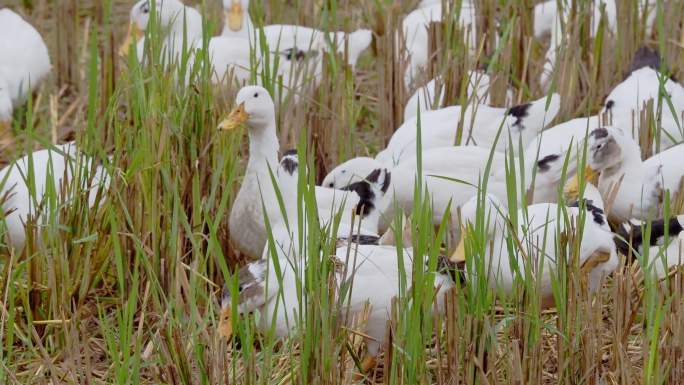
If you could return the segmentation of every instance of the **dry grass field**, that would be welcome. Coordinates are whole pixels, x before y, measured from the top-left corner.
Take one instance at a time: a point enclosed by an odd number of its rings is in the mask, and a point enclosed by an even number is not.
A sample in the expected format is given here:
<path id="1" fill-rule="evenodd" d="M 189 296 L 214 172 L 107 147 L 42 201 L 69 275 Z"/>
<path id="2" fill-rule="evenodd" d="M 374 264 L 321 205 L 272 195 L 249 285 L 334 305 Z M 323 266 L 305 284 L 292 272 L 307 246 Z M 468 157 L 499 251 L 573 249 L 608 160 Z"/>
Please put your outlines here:
<path id="1" fill-rule="evenodd" d="M 605 282 L 598 295 L 590 297 L 581 289 L 576 264 L 560 265 L 554 288 L 556 307 L 542 310 L 538 287 L 530 279 L 503 300 L 477 282 L 466 282 L 448 296 L 446 315 L 431 317 L 420 276 L 396 302 L 396 310 L 386 329 L 390 338 L 377 370 L 361 380 L 357 377 L 364 317 L 353 327 L 341 327 L 333 316 L 325 262 L 314 263 L 303 304 L 308 314 L 291 338 L 281 340 L 255 330 L 255 317 L 245 317 L 237 328 L 238 340 L 227 342 L 216 333 L 222 285 L 247 259 L 231 245 L 227 217 L 243 176 L 248 150 L 245 132 L 221 133 L 215 128 L 232 108 L 237 88 L 212 87 L 207 72 L 157 65 L 139 66 L 116 54 L 127 28 L 131 0 L 0 0 L 32 23 L 47 41 L 53 66 L 51 76 L 14 115 L 12 136 L 0 153 L 2 166 L 30 151 L 75 138 L 85 152 L 99 160 L 113 176 L 104 202 L 91 210 L 84 199 L 58 206 L 59 218 L 46 226 L 29 225 L 30 241 L 21 254 L 4 252 L 0 259 L 0 384 L 321 384 L 376 383 L 397 384 L 684 384 L 684 277 L 676 272 L 661 281 L 639 273 L 638 262 L 624 263 Z M 299 24 L 330 30 L 372 29 L 374 40 L 353 71 L 334 55 L 325 56 L 322 80 L 316 88 L 302 93 L 299 104 L 287 99 L 276 107 L 281 149 L 305 146 L 315 182 L 319 182 L 336 164 L 355 156 L 376 155 L 402 121 L 404 104 L 413 90 L 404 89 L 403 73 L 406 63 L 396 57 L 395 35 L 403 18 L 419 1 L 399 0 L 267 0 L 255 1 L 264 24 Z M 571 0 L 571 18 L 562 28 L 569 38 L 558 56 L 551 89 L 563 97 L 557 123 L 597 113 L 611 89 L 623 80 L 635 51 L 644 44 L 659 51 L 675 78 L 684 79 L 684 3 L 677 0 L 657 0 L 655 27 L 649 32 L 635 0 L 619 2 L 616 34 L 601 26 L 594 39 L 588 32 L 590 0 Z M 423 81 L 441 74 L 447 89 L 445 105 L 466 103 L 463 84 L 468 70 L 487 65 L 492 78 L 492 105 L 505 107 L 506 89 L 512 89 L 514 105 L 547 95 L 538 82 L 550 38 L 533 36 L 533 0 L 477 0 L 478 31 L 464 31 L 448 20 L 430 25 L 432 59 Z M 414 252 L 434 256 L 442 253 L 443 237 L 422 214 L 429 209 L 427 199 L 414 213 Z M 185 0 L 200 9 L 218 34 L 221 4 L 218 0 Z M 480 45 L 471 56 L 462 34 L 477 34 Z M 310 249 L 330 247 L 324 236 L 312 236 Z M 193 71 L 189 86 L 173 80 Z M 674 199 L 672 212 L 682 210 Z"/>

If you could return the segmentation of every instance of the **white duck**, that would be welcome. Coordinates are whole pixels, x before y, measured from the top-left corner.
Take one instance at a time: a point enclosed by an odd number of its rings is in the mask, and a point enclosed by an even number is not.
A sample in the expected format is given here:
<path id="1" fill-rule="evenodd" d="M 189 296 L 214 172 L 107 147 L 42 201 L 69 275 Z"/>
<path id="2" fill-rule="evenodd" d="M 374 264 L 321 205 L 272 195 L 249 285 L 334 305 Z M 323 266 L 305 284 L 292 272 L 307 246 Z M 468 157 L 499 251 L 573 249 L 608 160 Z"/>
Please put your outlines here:
<path id="1" fill-rule="evenodd" d="M 592 292 L 598 288 L 602 278 L 609 274 L 618 266 L 619 262 L 612 234 L 602 210 L 598 207 L 588 204 L 584 207 L 586 214 L 583 226 L 578 223 L 580 216 L 580 207 L 567 207 L 567 220 L 559 206 L 553 203 L 535 204 L 519 210 L 517 214 L 517 228 L 511 230 L 509 223 L 505 218 L 508 210 L 495 196 L 487 195 L 482 199 L 476 195 L 461 208 L 463 222 L 466 227 L 465 235 L 452 257 L 452 262 L 462 263 L 466 260 L 465 249 L 465 241 L 474 229 L 482 229 L 486 236 L 485 250 L 471 250 L 472 258 L 482 258 L 482 261 L 473 261 L 467 268 L 476 268 L 477 263 L 482 263 L 487 275 L 488 285 L 499 293 L 512 293 L 518 286 L 519 280 L 524 280 L 527 273 L 539 280 L 539 286 L 543 307 L 553 303 L 552 272 L 556 272 L 558 250 L 561 241 L 555 235 L 567 233 L 576 229 L 582 229 L 581 233 L 575 234 L 580 238 L 579 263 L 582 273 L 586 275 L 587 288 Z M 517 239 L 514 254 L 509 255 L 506 238 L 510 235 Z M 595 196 L 591 196 L 592 202 L 600 202 L 600 196 L 596 190 L 586 189 L 584 199 L 590 199 L 591 190 Z M 567 255 L 572 255 L 572 246 L 568 245 Z M 468 274 L 468 278 L 477 278 L 474 272 Z"/>
<path id="2" fill-rule="evenodd" d="M 271 183 L 269 168 L 273 169 L 277 167 L 279 146 L 276 130 L 274 101 L 266 89 L 258 86 L 246 86 L 239 91 L 236 98 L 236 108 L 219 125 L 219 130 L 233 130 L 244 123 L 248 126 L 249 144 L 249 158 L 243 182 L 231 210 L 229 227 L 232 239 L 240 250 L 255 258 L 261 256 L 267 238 L 260 197 L 260 186 Z M 349 192 L 316 187 L 316 195 L 319 215 L 329 214 L 338 212 L 349 213 L 359 202 L 358 195 Z M 323 222 L 331 220 L 328 218 Z"/>
<path id="3" fill-rule="evenodd" d="M 36 89 L 49 73 L 51 69 L 51 64 L 47 47 L 43 39 L 36 29 L 19 15 L 7 8 L 2 8 L 0 12 L 0 57 L 0 133 L 9 128 L 12 117 L 13 108 L 18 106 L 25 101 L 31 89 Z"/>
<path id="4" fill-rule="evenodd" d="M 298 182 L 300 169 L 296 151 L 288 151 L 283 156 L 275 173 L 277 187 L 271 188 L 261 190 L 261 198 L 264 203 L 265 215 L 268 219 L 275 244 L 280 257 L 299 255 L 306 255 L 305 251 L 299 249 L 300 241 L 299 230 L 303 229 L 303 235 L 308 233 L 306 217 L 306 205 L 302 199 L 303 193 L 298 190 Z M 345 191 L 354 191 L 358 197 L 358 202 L 353 216 L 346 212 L 341 215 L 339 223 L 331 223 L 330 218 L 338 214 L 334 212 L 319 212 L 319 220 L 328 236 L 332 236 L 343 242 L 370 243 L 375 244 L 379 241 L 378 226 L 380 218 L 380 211 L 377 207 L 387 191 L 391 178 L 390 173 L 383 169 L 375 169 L 363 179 L 345 187 Z M 322 191 L 335 192 L 335 190 L 318 188 L 317 199 Z M 276 188 L 279 190 L 284 207 L 280 207 L 280 201 L 277 196 Z M 264 251 L 264 258 L 268 258 L 269 249 L 267 245 Z M 302 210 L 302 218 L 298 217 L 298 208 L 301 204 Z"/>
<path id="5" fill-rule="evenodd" d="M 571 178 L 576 172 L 578 160 L 584 149 L 584 141 L 589 133 L 600 126 L 598 115 L 585 118 L 577 118 L 554 126 L 542 132 L 528 144 L 524 152 L 526 173 L 527 178 L 531 179 L 534 171 L 534 203 L 556 202 L 558 197 L 558 188 L 562 183 L 564 167 L 567 158 L 566 178 Z M 568 154 L 571 145 L 574 152 Z"/>
<path id="6" fill-rule="evenodd" d="M 343 58 L 347 58 L 347 63 L 353 68 L 362 52 L 368 48 L 372 39 L 371 30 L 361 29 L 351 33 L 340 32 L 324 32 L 314 28 L 294 25 L 273 24 L 275 25 L 267 25 L 262 28 L 269 51 L 273 52 L 294 49 L 303 52 L 314 51 L 320 49 L 341 54 Z M 249 0 L 223 0 L 224 10 L 226 17 L 226 22 L 223 34 L 225 36 L 247 38 L 252 41 L 261 37 L 256 31 L 248 11 L 249 7 Z M 257 39 L 254 45 L 258 48 L 262 47 Z"/>
<path id="7" fill-rule="evenodd" d="M 625 256 L 640 257 L 639 262 L 648 266 L 647 270 L 653 272 L 657 278 L 662 278 L 668 275 L 672 268 L 681 266 L 684 262 L 684 215 L 679 215 L 668 220 L 664 219 L 653 221 L 650 225 L 646 222 L 632 220 L 621 225 L 617 232 L 616 242 L 619 252 Z M 645 244 L 647 235 L 650 243 Z M 648 254 L 648 260 L 644 259 Z"/>
<path id="8" fill-rule="evenodd" d="M 38 226 L 46 226 L 48 222 L 58 211 L 63 204 L 70 204 L 81 194 L 87 194 L 88 207 L 93 207 L 98 201 L 98 195 L 108 189 L 110 178 L 101 166 L 96 166 L 93 170 L 93 160 L 81 154 L 72 141 L 49 149 L 40 150 L 17 160 L 0 171 L 0 194 L 3 198 L 2 206 L 9 239 L 9 244 L 18 254 L 23 249 L 26 237 L 26 222 L 32 217 Z M 58 206 L 50 205 L 49 191 L 58 191 Z"/>
<path id="9" fill-rule="evenodd" d="M 630 135 L 611 127 L 595 129 L 588 138 L 587 151 L 587 163 L 595 171 L 600 173 L 598 187 L 609 207 L 607 211 L 610 217 L 620 224 L 632 218 L 643 220 L 662 216 L 662 205 L 664 194 L 668 192 L 673 196 L 678 193 L 681 180 L 684 175 L 684 163 L 681 158 L 684 153 L 684 144 L 673 147 L 642 162 L 640 148 Z"/>
<path id="10" fill-rule="evenodd" d="M 661 148 L 668 148 L 684 140 L 684 123 L 683 119 L 684 105 L 684 86 L 658 72 L 661 67 L 661 60 L 657 53 L 642 46 L 636 53 L 631 65 L 631 72 L 624 81 L 615 87 L 607 97 L 602 113 L 607 113 L 612 120 L 613 125 L 626 131 L 638 140 L 641 131 L 639 114 L 649 100 L 653 99 L 653 115 L 651 119 L 658 121 L 662 131 L 660 132 Z M 658 120 L 658 111 L 662 111 L 662 116 Z M 661 80 L 664 84 L 661 92 Z"/>
<path id="11" fill-rule="evenodd" d="M 361 369 L 364 374 L 375 367 L 378 355 L 385 341 L 386 324 L 391 316 L 393 299 L 400 295 L 401 281 L 412 284 L 413 257 L 410 249 L 401 251 L 402 259 L 394 246 L 354 245 L 337 248 L 333 258 L 335 292 L 338 298 L 330 303 L 340 303 L 338 308 L 331 309 L 333 317 L 339 317 L 339 323 L 348 325 L 355 316 L 361 314 L 368 303 L 370 309 L 365 330 L 361 331 L 366 337 L 367 356 L 362 360 Z M 233 321 L 232 306 L 236 307 L 238 316 L 258 312 L 259 316 L 256 327 L 265 334 L 273 332 L 276 338 L 285 338 L 303 331 L 305 315 L 299 312 L 307 307 L 301 301 L 307 297 L 303 294 L 304 286 L 306 259 L 297 260 L 277 259 L 279 268 L 275 267 L 275 258 L 250 263 L 237 272 L 237 291 L 231 290 L 231 285 L 227 284 L 223 291 L 219 328 L 220 335 L 228 339 L 233 333 Z M 431 273 L 435 290 L 433 300 L 436 312 L 443 312 L 445 293 L 455 285 L 448 274 Z"/>
<path id="12" fill-rule="evenodd" d="M 418 88 L 408 100 L 404 109 L 404 122 L 415 116 L 420 103 L 421 113 L 432 110 L 444 104 L 445 88 L 441 78 L 435 78 L 428 82 L 425 86 Z M 489 90 L 490 86 L 490 76 L 480 71 L 468 71 L 467 99 L 474 98 L 475 103 L 488 105 L 490 102 Z M 506 105 L 512 104 L 513 96 L 511 90 L 507 90 Z M 439 83 L 439 89 L 436 88 Z"/>
<path id="13" fill-rule="evenodd" d="M 188 53 L 192 51 L 202 39 L 203 33 L 203 26 L 202 17 L 198 11 L 191 7 L 184 5 L 180 0 L 140 0 L 132 8 L 130 12 L 130 23 L 126 37 L 119 49 L 119 54 L 124 57 L 128 55 L 131 47 L 135 46 L 138 60 L 144 60 L 145 32 L 147 30 L 154 7 L 159 23 L 159 27 L 162 32 L 162 58 L 169 61 L 179 60 L 184 52 Z"/>
<path id="14" fill-rule="evenodd" d="M 428 29 L 431 22 L 437 22 L 442 21 L 443 15 L 442 2 L 434 2 L 420 7 L 407 15 L 402 22 L 403 36 L 405 40 L 405 47 L 408 54 L 408 66 L 405 76 L 405 84 L 408 89 L 411 89 L 411 85 L 421 74 L 425 72 L 429 59 L 429 42 Z M 460 8 L 458 24 L 464 29 L 464 34 L 467 34 L 467 41 L 470 52 L 476 52 L 478 48 L 476 32 L 476 15 L 474 5 L 469 1 L 463 1 Z"/>
<path id="15" fill-rule="evenodd" d="M 449 206 L 452 226 L 449 230 L 452 235 L 457 236 L 460 230 L 458 226 L 458 208 L 477 192 L 481 182 L 487 180 L 487 191 L 503 200 L 508 199 L 508 192 L 506 186 L 506 155 L 488 149 L 476 146 L 454 146 L 430 149 L 424 152 L 422 159 L 422 178 L 423 190 L 429 192 L 432 211 L 433 224 L 439 226 Z M 381 205 L 382 214 L 379 229 L 383 233 L 395 218 L 395 208 L 407 214 L 412 214 L 415 199 L 414 192 L 415 181 L 417 177 L 417 160 L 415 156 L 405 160 L 391 169 L 392 179 Z M 326 187 L 342 188 L 347 184 L 359 180 L 362 170 L 383 167 L 383 164 L 370 158 L 356 158 L 342 164 L 334 169 L 323 181 Z M 516 181 L 522 183 L 517 160 L 514 159 L 515 165 L 509 165 L 509 170 L 515 167 Z M 485 173 L 491 156 L 491 163 L 489 174 Z M 529 177 L 523 182 L 529 187 Z M 518 201 L 522 201 L 521 197 L 517 197 Z M 516 190 L 516 196 L 521 192 Z"/>
<path id="16" fill-rule="evenodd" d="M 560 107 L 560 97 L 556 94 L 552 94 L 549 100 L 547 109 L 547 96 L 533 102 L 509 108 L 497 108 L 476 104 L 467 105 L 464 112 L 461 106 L 454 106 L 426 112 L 420 116 L 422 150 L 426 150 L 431 148 L 453 146 L 456 141 L 456 136 L 459 122 L 463 122 L 462 139 L 461 144 L 491 148 L 494 144 L 497 134 L 501 131 L 496 147 L 498 151 L 504 151 L 509 143 L 509 133 L 513 141 L 514 149 L 518 149 L 519 139 L 524 147 L 549 124 L 556 116 Z M 416 116 L 400 126 L 391 137 L 386 149 L 380 152 L 375 158 L 380 162 L 389 165 L 400 163 L 402 159 L 408 158 L 416 154 L 416 144 L 418 120 Z"/>

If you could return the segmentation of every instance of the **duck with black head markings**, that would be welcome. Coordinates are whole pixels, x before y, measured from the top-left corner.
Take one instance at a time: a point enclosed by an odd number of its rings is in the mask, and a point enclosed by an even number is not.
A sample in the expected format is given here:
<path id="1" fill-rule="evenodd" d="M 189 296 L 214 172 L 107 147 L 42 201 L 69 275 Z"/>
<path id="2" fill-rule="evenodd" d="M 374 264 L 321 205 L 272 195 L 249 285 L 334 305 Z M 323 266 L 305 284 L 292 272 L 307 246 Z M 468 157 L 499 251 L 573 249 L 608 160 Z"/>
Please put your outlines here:
<path id="1" fill-rule="evenodd" d="M 499 108 L 476 104 L 469 104 L 462 112 L 463 106 L 453 106 L 426 112 L 420 116 L 421 136 L 421 144 L 423 151 L 433 148 L 455 146 L 458 123 L 463 122 L 462 140 L 460 144 L 488 148 L 495 147 L 497 151 L 504 152 L 509 146 L 509 133 L 513 142 L 513 151 L 517 152 L 519 140 L 525 146 L 535 137 L 555 118 L 560 108 L 560 95 L 552 94 L 547 98 L 546 96 L 532 102 L 508 108 Z M 416 116 L 403 123 L 393 134 L 386 148 L 376 155 L 376 160 L 386 165 L 397 165 L 404 159 L 410 158 L 416 155 L 418 117 Z"/>
<path id="2" fill-rule="evenodd" d="M 619 224 L 633 218 L 644 220 L 661 217 L 666 192 L 673 198 L 679 191 L 680 183 L 684 174 L 684 163 L 682 159 L 684 152 L 684 144 L 672 147 L 642 162 L 640 148 L 631 136 L 613 127 L 602 127 L 593 131 L 587 140 L 587 162 L 589 167 L 600 174 L 598 181 L 598 187 L 607 205 L 609 217 Z"/>

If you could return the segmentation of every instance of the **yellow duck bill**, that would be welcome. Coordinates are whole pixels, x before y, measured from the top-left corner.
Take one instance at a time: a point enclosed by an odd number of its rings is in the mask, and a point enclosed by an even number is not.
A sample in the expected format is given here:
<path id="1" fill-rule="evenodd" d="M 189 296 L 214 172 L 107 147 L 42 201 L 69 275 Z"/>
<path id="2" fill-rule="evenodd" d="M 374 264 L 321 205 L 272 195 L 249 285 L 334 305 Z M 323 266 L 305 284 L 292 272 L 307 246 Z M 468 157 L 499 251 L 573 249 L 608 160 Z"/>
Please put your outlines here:
<path id="1" fill-rule="evenodd" d="M 234 32 L 238 32 L 242 29 L 244 20 L 244 11 L 240 2 L 241 1 L 232 1 L 230 8 L 226 12 L 226 23 L 229 29 Z"/>
<path id="2" fill-rule="evenodd" d="M 246 122 L 249 118 L 249 114 L 245 110 L 244 103 L 241 103 L 230 113 L 228 117 L 221 122 L 218 126 L 218 130 L 233 130 L 237 128 Z"/>
<path id="3" fill-rule="evenodd" d="M 221 309 L 220 318 L 218 329 L 220 337 L 227 339 L 231 338 L 233 333 L 231 317 L 231 311 L 231 308 Z"/>
<path id="4" fill-rule="evenodd" d="M 576 201 L 579 197 L 579 187 L 580 189 L 579 172 L 571 178 L 566 182 L 563 193 L 564 197 L 567 201 Z M 587 183 L 591 183 L 597 186 L 599 174 L 589 166 L 586 166 L 584 172 L 584 178 Z"/>
<path id="5" fill-rule="evenodd" d="M 121 57 L 125 57 L 128 56 L 131 46 L 139 40 L 144 37 L 144 32 L 138 25 L 138 24 L 132 21 L 129 25 L 128 31 L 124 41 L 121 45 L 118 52 Z"/>
<path id="6" fill-rule="evenodd" d="M 453 263 L 463 263 L 466 261 L 465 248 L 465 244 L 466 230 L 465 226 L 461 226 L 461 238 L 456 249 L 449 260 Z"/>

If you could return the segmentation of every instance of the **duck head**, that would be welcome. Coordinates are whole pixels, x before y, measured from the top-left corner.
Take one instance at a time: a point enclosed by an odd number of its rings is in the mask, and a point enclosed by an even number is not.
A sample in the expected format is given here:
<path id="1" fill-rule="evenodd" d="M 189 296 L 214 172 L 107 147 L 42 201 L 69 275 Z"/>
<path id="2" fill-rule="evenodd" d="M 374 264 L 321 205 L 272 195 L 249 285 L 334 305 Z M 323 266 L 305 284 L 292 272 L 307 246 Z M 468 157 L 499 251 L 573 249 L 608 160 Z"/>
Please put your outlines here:
<path id="1" fill-rule="evenodd" d="M 592 131 L 587 139 L 587 158 L 588 164 L 593 170 L 600 171 L 612 168 L 620 165 L 625 157 L 631 155 L 632 152 L 636 152 L 636 156 L 639 157 L 640 151 L 638 146 L 631 137 L 627 138 L 625 134 L 620 130 L 610 127 L 601 127 Z"/>
<path id="2" fill-rule="evenodd" d="M 339 165 L 327 174 L 322 183 L 322 187 L 341 189 L 351 184 L 362 180 L 373 171 L 382 168 L 383 164 L 373 158 L 365 157 L 356 157 L 358 158 L 353 158 Z"/>
<path id="3" fill-rule="evenodd" d="M 258 86 L 248 86 L 242 88 L 238 93 L 235 102 L 236 106 L 228 116 L 228 117 L 221 121 L 218 127 L 219 130 L 233 130 L 245 123 L 251 130 L 262 129 L 275 122 L 275 106 L 272 98 L 265 88 Z"/>
<path id="4" fill-rule="evenodd" d="M 224 35 L 234 34 L 247 36 L 248 32 L 249 19 L 249 15 L 248 11 L 249 7 L 249 0 L 223 0 L 223 4 L 225 21 L 225 26 Z"/>
<path id="5" fill-rule="evenodd" d="M 228 284 L 223 288 L 221 303 L 221 307 L 218 331 L 221 337 L 228 339 L 233 335 L 233 325 L 234 325 L 232 308 L 234 304 L 237 310 L 237 315 L 249 314 L 257 310 L 267 302 L 266 289 L 265 289 L 268 264 L 268 260 L 260 260 L 242 267 L 237 273 L 237 290 Z"/>
<path id="6" fill-rule="evenodd" d="M 131 46 L 136 46 L 138 42 L 143 39 L 154 7 L 160 26 L 167 27 L 175 23 L 183 21 L 182 15 L 185 8 L 184 4 L 177 0 L 139 0 L 132 8 L 130 12 L 130 24 L 125 38 L 119 49 L 119 55 L 123 57 L 128 56 Z"/>

